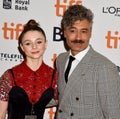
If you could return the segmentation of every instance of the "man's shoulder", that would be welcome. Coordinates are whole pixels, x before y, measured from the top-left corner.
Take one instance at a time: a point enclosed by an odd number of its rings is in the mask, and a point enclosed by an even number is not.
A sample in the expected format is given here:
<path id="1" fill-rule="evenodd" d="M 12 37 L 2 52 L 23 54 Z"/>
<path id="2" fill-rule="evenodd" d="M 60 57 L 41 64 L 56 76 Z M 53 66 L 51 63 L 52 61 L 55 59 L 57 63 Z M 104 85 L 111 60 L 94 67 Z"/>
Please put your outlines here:
<path id="1" fill-rule="evenodd" d="M 92 59 L 94 63 L 100 64 L 103 65 L 101 64 L 107 65 L 107 64 L 111 65 L 115 65 L 109 58 L 101 53 L 98 52 L 94 50 L 93 52 Z"/>
<path id="2" fill-rule="evenodd" d="M 63 52 L 59 54 L 57 58 L 63 58 L 69 55 L 69 52 Z"/>

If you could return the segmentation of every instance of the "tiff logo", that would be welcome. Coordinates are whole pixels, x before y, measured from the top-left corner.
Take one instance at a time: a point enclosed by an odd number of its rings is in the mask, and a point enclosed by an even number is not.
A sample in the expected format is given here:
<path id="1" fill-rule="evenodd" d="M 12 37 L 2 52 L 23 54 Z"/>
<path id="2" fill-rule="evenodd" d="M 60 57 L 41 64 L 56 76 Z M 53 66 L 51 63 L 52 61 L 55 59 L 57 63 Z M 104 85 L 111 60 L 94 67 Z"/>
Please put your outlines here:
<path id="1" fill-rule="evenodd" d="M 56 16 L 63 16 L 63 14 L 69 6 L 76 4 L 77 5 L 82 4 L 82 0 L 56 0 L 56 5 L 55 3 L 56 11 Z"/>
<path id="2" fill-rule="evenodd" d="M 24 25 L 22 24 L 18 24 L 10 23 L 10 24 L 9 26 L 7 22 L 5 22 L 2 28 L 3 32 L 3 35 L 4 39 L 9 40 L 13 40 L 14 39 L 18 40 L 18 38 L 23 29 Z"/>
<path id="3" fill-rule="evenodd" d="M 114 35 L 112 35 L 111 31 L 108 31 L 106 36 L 105 37 L 107 41 L 106 44 L 107 42 L 107 47 L 110 48 L 114 48 L 115 49 L 120 48 L 120 39 L 119 32 L 117 31 L 114 32 Z"/>

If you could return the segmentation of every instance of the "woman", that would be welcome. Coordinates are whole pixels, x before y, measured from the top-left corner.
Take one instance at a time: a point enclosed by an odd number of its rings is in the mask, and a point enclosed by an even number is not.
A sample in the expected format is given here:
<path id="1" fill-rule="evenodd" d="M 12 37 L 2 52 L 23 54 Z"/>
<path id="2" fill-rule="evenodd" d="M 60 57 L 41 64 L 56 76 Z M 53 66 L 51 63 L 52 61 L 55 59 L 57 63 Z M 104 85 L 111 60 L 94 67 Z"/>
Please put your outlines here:
<path id="1" fill-rule="evenodd" d="M 0 119 L 5 119 L 6 113 L 8 113 L 8 119 L 43 119 L 43 115 L 45 110 L 46 105 L 49 103 L 52 98 L 57 99 L 57 88 L 56 86 L 57 72 L 55 71 L 50 67 L 44 63 L 43 59 L 43 55 L 45 50 L 47 46 L 47 43 L 46 36 L 43 30 L 35 20 L 30 20 L 25 26 L 22 32 L 19 37 L 19 48 L 20 52 L 24 54 L 24 59 L 22 63 L 12 68 L 7 70 L 0 78 Z"/>

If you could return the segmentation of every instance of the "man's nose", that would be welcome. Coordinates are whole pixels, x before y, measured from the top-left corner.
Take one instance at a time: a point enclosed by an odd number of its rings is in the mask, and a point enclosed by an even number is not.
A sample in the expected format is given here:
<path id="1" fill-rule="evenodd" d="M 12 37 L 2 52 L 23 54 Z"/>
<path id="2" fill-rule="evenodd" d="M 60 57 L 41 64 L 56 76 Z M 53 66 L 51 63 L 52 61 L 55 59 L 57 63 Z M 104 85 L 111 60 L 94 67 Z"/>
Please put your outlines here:
<path id="1" fill-rule="evenodd" d="M 80 40 L 82 37 L 81 33 L 78 31 L 76 34 L 76 39 Z"/>

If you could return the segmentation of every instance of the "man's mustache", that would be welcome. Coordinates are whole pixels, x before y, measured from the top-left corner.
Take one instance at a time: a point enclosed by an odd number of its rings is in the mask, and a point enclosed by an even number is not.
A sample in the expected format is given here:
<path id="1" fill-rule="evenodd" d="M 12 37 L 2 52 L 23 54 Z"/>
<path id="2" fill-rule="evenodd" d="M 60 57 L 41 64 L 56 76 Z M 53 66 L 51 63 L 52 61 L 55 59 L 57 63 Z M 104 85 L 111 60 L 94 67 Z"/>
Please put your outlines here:
<path id="1" fill-rule="evenodd" d="M 80 43 L 81 44 L 85 42 L 82 40 L 74 40 L 70 42 L 75 43 Z"/>

